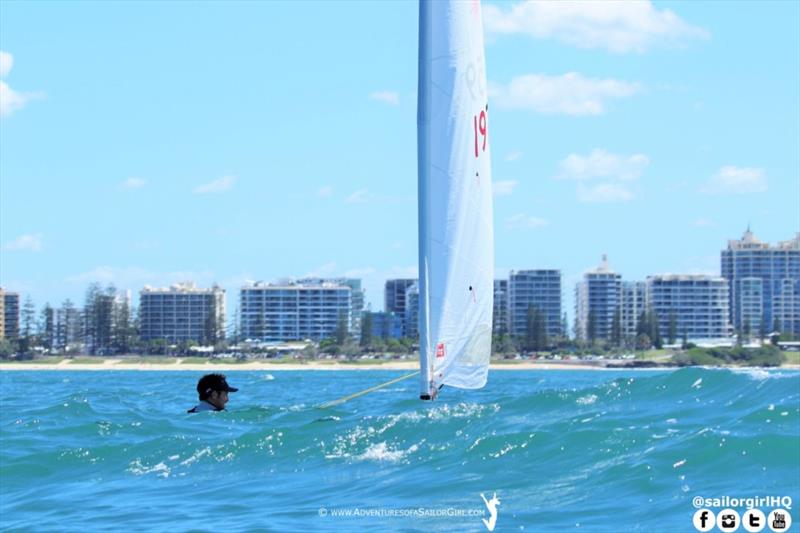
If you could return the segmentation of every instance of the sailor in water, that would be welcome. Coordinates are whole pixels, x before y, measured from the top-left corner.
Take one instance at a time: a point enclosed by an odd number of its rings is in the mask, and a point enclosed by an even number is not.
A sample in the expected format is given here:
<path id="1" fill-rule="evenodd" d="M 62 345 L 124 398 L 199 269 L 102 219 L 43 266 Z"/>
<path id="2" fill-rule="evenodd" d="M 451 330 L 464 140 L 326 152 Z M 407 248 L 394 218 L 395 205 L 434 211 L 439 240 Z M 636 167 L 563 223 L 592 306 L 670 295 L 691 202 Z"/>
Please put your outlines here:
<path id="1" fill-rule="evenodd" d="M 224 375 L 215 373 L 204 375 L 197 383 L 197 389 L 200 402 L 187 412 L 192 413 L 207 411 L 223 411 L 228 400 L 228 393 L 238 391 L 238 389 L 229 386 Z"/>

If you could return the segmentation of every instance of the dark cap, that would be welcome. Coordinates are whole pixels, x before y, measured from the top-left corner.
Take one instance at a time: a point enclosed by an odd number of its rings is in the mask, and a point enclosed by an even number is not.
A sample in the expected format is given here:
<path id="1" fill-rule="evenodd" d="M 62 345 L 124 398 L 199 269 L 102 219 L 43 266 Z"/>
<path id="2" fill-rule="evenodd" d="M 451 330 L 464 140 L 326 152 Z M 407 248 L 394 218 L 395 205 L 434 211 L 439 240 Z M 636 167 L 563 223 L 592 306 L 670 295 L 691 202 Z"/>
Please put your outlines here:
<path id="1" fill-rule="evenodd" d="M 197 388 L 198 393 L 201 399 L 205 398 L 213 391 L 219 391 L 236 392 L 240 389 L 229 386 L 224 375 L 215 373 L 213 374 L 208 374 L 204 376 L 198 381 Z"/>

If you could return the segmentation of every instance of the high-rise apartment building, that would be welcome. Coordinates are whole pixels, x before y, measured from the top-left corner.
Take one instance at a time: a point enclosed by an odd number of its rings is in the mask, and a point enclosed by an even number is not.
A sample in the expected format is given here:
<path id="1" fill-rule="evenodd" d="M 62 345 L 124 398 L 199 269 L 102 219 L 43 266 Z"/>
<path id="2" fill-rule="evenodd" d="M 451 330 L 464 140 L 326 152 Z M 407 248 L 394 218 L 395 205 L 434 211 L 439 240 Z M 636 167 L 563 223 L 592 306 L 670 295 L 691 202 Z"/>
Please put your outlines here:
<path id="1" fill-rule="evenodd" d="M 406 288 L 405 303 L 404 327 L 402 336 L 414 339 L 419 338 L 419 287 L 416 282 Z"/>
<path id="2" fill-rule="evenodd" d="M 584 274 L 582 281 L 576 285 L 576 299 L 577 337 L 584 340 L 611 340 L 613 322 L 616 316 L 620 321 L 618 333 L 622 336 L 621 319 L 622 285 L 621 275 L 610 270 L 606 256 L 603 255 L 601 263 L 597 268 Z"/>
<path id="3" fill-rule="evenodd" d="M 197 287 L 192 283 L 182 283 L 166 288 L 144 287 L 140 293 L 140 339 L 145 340 L 165 339 L 169 342 L 194 341 L 203 344 L 210 344 L 225 337 L 225 290 L 217 286 L 207 289 Z"/>
<path id="4" fill-rule="evenodd" d="M 3 325 L 4 337 L 11 339 L 15 339 L 19 338 L 20 311 L 19 294 L 12 292 L 8 292 L 2 291 L 3 307 Z"/>
<path id="5" fill-rule="evenodd" d="M 520 271 L 512 271 L 509 276 L 508 287 L 510 332 L 514 336 L 520 337 L 526 335 L 528 310 L 532 305 L 545 315 L 547 334 L 551 339 L 562 334 L 561 309 L 561 272 L 557 270 L 522 270 Z"/>
<path id="6" fill-rule="evenodd" d="M 642 313 L 646 311 L 645 303 L 646 283 L 641 281 L 622 281 L 621 317 L 622 335 L 624 339 L 630 339 L 636 337 L 638 321 Z"/>
<path id="7" fill-rule="evenodd" d="M 646 309 L 656 312 L 658 319 L 661 337 L 668 340 L 671 321 L 675 321 L 676 339 L 686 338 L 692 342 L 728 338 L 732 334 L 728 314 L 729 305 L 728 284 L 724 278 L 704 275 L 666 275 L 647 276 L 646 287 Z"/>
<path id="8" fill-rule="evenodd" d="M 384 298 L 384 311 L 394 313 L 399 316 L 405 317 L 403 336 L 412 337 L 418 335 L 418 324 L 409 323 L 410 315 L 418 316 L 413 312 L 407 312 L 407 292 L 412 286 L 418 287 L 418 279 L 390 279 L 385 281 Z M 418 289 L 416 289 L 416 294 L 418 297 Z M 418 314 L 418 307 L 416 312 Z"/>
<path id="9" fill-rule="evenodd" d="M 62 307 L 54 310 L 54 347 L 62 351 L 70 346 L 74 346 L 82 342 L 83 318 L 80 310 L 73 307 Z"/>
<path id="10" fill-rule="evenodd" d="M 417 279 L 390 279 L 385 281 L 385 303 L 384 310 L 387 312 L 393 312 L 404 316 L 406 307 L 406 290 L 412 285 L 417 283 Z"/>
<path id="11" fill-rule="evenodd" d="M 404 326 L 404 317 L 391 312 L 371 312 L 372 325 L 371 332 L 373 338 L 378 338 L 387 339 L 391 338 L 398 339 L 403 336 Z"/>
<path id="12" fill-rule="evenodd" d="M 256 341 L 273 342 L 282 342 L 309 339 L 317 341 L 335 336 L 342 324 L 346 327 L 348 335 L 354 335 L 352 312 L 352 286 L 322 279 L 311 283 L 304 283 L 288 281 L 272 284 L 257 283 L 240 288 L 240 318 L 242 338 Z"/>
<path id="13" fill-rule="evenodd" d="M 325 283 L 337 285 L 345 285 L 351 287 L 351 313 L 350 334 L 355 337 L 359 337 L 361 330 L 361 318 L 365 303 L 365 291 L 362 287 L 362 280 L 355 278 L 303 278 L 295 282 L 301 285 L 321 285 Z"/>
<path id="14" fill-rule="evenodd" d="M 509 325 L 509 297 L 508 280 L 499 280 L 494 280 L 493 319 L 493 335 L 499 335 L 508 334 L 510 330 Z"/>
<path id="15" fill-rule="evenodd" d="M 740 240 L 729 240 L 727 249 L 721 251 L 721 274 L 728 282 L 730 294 L 730 305 L 729 316 L 735 330 L 757 332 L 761 329 L 768 333 L 774 330 L 800 335 L 800 233 L 793 239 L 773 245 L 759 241 L 748 228 Z"/>

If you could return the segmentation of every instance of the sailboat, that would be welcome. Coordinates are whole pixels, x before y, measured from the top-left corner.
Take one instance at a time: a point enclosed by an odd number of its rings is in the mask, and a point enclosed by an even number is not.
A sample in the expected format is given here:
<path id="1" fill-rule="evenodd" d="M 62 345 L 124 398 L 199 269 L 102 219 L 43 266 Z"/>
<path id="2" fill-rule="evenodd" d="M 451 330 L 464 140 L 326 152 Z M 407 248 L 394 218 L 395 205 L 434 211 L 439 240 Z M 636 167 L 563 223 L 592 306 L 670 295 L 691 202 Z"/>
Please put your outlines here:
<path id="1" fill-rule="evenodd" d="M 481 7 L 479 0 L 420 0 L 419 13 L 418 148 L 419 260 L 420 399 L 433 400 L 443 385 L 470 389 L 481 388 L 487 383 L 492 334 L 494 259 L 491 179 L 488 116 L 488 95 L 486 81 Z"/>

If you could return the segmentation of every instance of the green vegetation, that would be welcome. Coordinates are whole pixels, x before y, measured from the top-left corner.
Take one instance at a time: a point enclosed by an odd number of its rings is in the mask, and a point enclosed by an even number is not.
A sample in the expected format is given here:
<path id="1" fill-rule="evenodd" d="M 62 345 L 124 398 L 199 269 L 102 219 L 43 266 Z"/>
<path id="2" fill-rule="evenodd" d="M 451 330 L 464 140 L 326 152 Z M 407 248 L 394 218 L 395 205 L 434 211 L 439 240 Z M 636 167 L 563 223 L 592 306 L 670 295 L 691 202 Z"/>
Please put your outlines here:
<path id="1" fill-rule="evenodd" d="M 750 349 L 738 346 L 731 348 L 692 348 L 682 353 L 674 355 L 671 361 L 680 366 L 702 365 L 711 366 L 733 365 L 738 366 L 764 366 L 769 367 L 780 366 L 785 357 L 778 348 L 771 346 L 765 346 L 760 348 Z"/>
<path id="2" fill-rule="evenodd" d="M 102 364 L 105 359 L 101 357 L 78 357 L 70 360 L 70 364 Z"/>
<path id="3" fill-rule="evenodd" d="M 549 343 L 548 341 L 546 325 L 546 315 L 534 306 L 529 306 L 527 313 L 526 332 L 524 342 L 524 349 L 535 351 L 547 349 Z"/>
<path id="4" fill-rule="evenodd" d="M 674 354 L 674 350 L 664 349 L 652 349 L 650 350 L 639 351 L 635 353 L 637 360 L 664 361 L 669 359 Z"/>
<path id="5" fill-rule="evenodd" d="M 783 352 L 784 360 L 787 364 L 800 365 L 800 352 Z"/>
<path id="6" fill-rule="evenodd" d="M 20 360 L 14 359 L 0 359 L 0 364 L 7 364 L 11 363 L 14 364 L 18 363 L 27 364 L 58 364 L 66 358 L 59 356 L 49 356 L 36 359 L 24 359 Z"/>
<path id="7" fill-rule="evenodd" d="M 181 364 L 204 364 L 210 361 L 210 358 L 204 357 L 188 357 L 183 359 L 182 357 Z M 234 362 L 233 360 L 227 360 L 230 362 Z"/>
<path id="8" fill-rule="evenodd" d="M 177 359 L 173 357 L 149 356 L 144 356 L 140 357 L 128 357 L 120 359 L 118 364 L 124 365 L 129 364 L 140 364 L 144 363 L 155 364 L 173 364 L 177 363 Z"/>
<path id="9" fill-rule="evenodd" d="M 387 363 L 393 362 L 392 360 L 384 359 L 374 359 L 370 358 L 368 359 L 362 359 L 340 360 L 334 362 L 340 364 L 357 366 L 364 365 L 381 365 Z"/>

